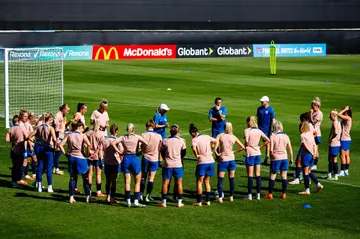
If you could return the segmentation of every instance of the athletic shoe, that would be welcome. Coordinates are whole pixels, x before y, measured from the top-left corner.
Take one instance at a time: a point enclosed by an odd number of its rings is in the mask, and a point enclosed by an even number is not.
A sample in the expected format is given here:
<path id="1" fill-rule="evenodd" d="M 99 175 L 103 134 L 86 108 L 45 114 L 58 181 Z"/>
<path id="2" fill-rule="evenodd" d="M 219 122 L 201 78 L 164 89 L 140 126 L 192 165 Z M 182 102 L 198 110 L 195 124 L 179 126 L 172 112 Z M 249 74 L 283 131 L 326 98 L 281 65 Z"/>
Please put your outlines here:
<path id="1" fill-rule="evenodd" d="M 29 184 L 25 181 L 21 180 L 16 182 L 18 183 L 16 184 L 21 185 L 27 185 Z"/>
<path id="2" fill-rule="evenodd" d="M 195 202 L 191 204 L 194 206 L 202 206 L 202 205 L 201 201 L 200 203 Z"/>
<path id="3" fill-rule="evenodd" d="M 260 200 L 261 199 L 260 194 L 261 193 L 257 193 L 257 200 Z"/>
<path id="4" fill-rule="evenodd" d="M 349 176 L 349 171 L 347 170 L 344 171 L 345 176 Z"/>
<path id="5" fill-rule="evenodd" d="M 202 203 L 204 205 L 210 206 L 211 204 L 211 202 L 210 201 Z"/>
<path id="6" fill-rule="evenodd" d="M 36 179 L 36 174 L 33 174 L 32 177 L 32 179 Z"/>
<path id="7" fill-rule="evenodd" d="M 335 181 L 339 180 L 338 179 L 337 175 L 335 175 L 335 176 L 330 178 L 330 180 Z"/>
<path id="8" fill-rule="evenodd" d="M 182 203 L 178 203 L 176 207 L 180 208 L 186 206 Z"/>
<path id="9" fill-rule="evenodd" d="M 139 201 L 145 201 L 143 199 L 143 195 L 141 194 L 139 199 L 141 200 Z"/>
<path id="10" fill-rule="evenodd" d="M 146 205 L 138 203 L 135 203 L 134 206 L 136 208 L 142 208 L 146 207 Z"/>
<path id="11" fill-rule="evenodd" d="M 36 183 L 39 184 L 37 186 L 37 190 L 38 192 L 42 192 L 43 186 L 42 188 L 42 183 L 38 182 L 40 183 Z"/>
<path id="12" fill-rule="evenodd" d="M 311 170 L 317 170 L 317 165 L 315 165 L 311 167 Z"/>
<path id="13" fill-rule="evenodd" d="M 131 208 L 131 203 L 127 203 L 127 207 L 130 208 Z"/>
<path id="14" fill-rule="evenodd" d="M 340 177 L 345 176 L 345 174 L 344 170 L 341 170 L 339 174 L 336 176 Z"/>
<path id="15" fill-rule="evenodd" d="M 233 196 L 230 196 L 229 199 L 230 202 L 233 202 L 234 201 Z"/>
<path id="16" fill-rule="evenodd" d="M 75 190 L 75 195 L 81 195 L 81 193 L 76 187 Z"/>
<path id="17" fill-rule="evenodd" d="M 76 200 L 74 199 L 70 199 L 69 202 L 71 204 L 76 203 Z"/>
<path id="18" fill-rule="evenodd" d="M 317 190 L 315 191 L 319 192 L 323 190 L 323 186 L 319 183 L 317 187 Z"/>
<path id="19" fill-rule="evenodd" d="M 64 172 L 59 170 L 55 170 L 55 172 L 53 172 L 54 174 L 59 175 L 64 175 Z"/>
<path id="20" fill-rule="evenodd" d="M 96 196 L 97 197 L 107 197 L 107 195 L 100 192 L 101 193 L 97 193 Z"/>
<path id="21" fill-rule="evenodd" d="M 265 199 L 269 199 L 272 200 L 273 198 L 273 197 L 272 193 L 267 193 L 264 197 Z"/>
<path id="22" fill-rule="evenodd" d="M 47 191 L 47 192 L 51 193 L 55 192 L 54 191 L 52 187 L 52 185 L 49 185 Z"/>
<path id="23" fill-rule="evenodd" d="M 252 200 L 252 195 L 251 194 L 247 196 L 242 199 L 243 200 Z"/>
<path id="24" fill-rule="evenodd" d="M 150 196 L 152 195 L 147 195 L 145 199 L 146 202 L 150 202 L 155 200 Z"/>
<path id="25" fill-rule="evenodd" d="M 286 194 L 284 193 L 281 194 L 281 199 L 286 199 Z"/>
<path id="26" fill-rule="evenodd" d="M 157 204 L 157 206 L 165 208 L 167 207 L 167 205 L 162 203 L 158 203 L 160 204 Z"/>
<path id="27" fill-rule="evenodd" d="M 223 203 L 223 199 L 221 198 L 219 198 L 215 200 L 217 201 L 215 202 L 219 203 Z"/>
<path id="28" fill-rule="evenodd" d="M 308 191 L 302 191 L 304 192 L 300 192 L 297 194 L 304 195 L 310 195 L 310 192 Z"/>
<path id="29" fill-rule="evenodd" d="M 27 180 L 32 180 L 32 177 L 28 176 L 30 175 L 25 175 L 24 179 Z"/>
<path id="30" fill-rule="evenodd" d="M 296 178 L 292 181 L 288 183 L 291 185 L 295 185 L 300 184 L 300 180 L 297 178 Z"/>

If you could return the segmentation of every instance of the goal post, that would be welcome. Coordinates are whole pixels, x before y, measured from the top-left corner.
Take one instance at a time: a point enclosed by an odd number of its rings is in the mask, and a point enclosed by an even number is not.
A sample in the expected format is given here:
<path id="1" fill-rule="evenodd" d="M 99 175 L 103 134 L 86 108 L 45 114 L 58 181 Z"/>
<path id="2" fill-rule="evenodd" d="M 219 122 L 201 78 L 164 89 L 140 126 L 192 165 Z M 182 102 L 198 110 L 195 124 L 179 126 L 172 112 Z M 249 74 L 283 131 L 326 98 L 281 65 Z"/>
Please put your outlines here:
<path id="1" fill-rule="evenodd" d="M 19 113 L 20 109 L 32 111 L 38 115 L 47 112 L 51 112 L 55 113 L 63 102 L 63 52 L 62 48 L 4 48 L 4 89 L 3 96 L 4 110 L 0 113 L 5 119 L 5 126 L 9 129 L 10 121 L 12 116 Z"/>

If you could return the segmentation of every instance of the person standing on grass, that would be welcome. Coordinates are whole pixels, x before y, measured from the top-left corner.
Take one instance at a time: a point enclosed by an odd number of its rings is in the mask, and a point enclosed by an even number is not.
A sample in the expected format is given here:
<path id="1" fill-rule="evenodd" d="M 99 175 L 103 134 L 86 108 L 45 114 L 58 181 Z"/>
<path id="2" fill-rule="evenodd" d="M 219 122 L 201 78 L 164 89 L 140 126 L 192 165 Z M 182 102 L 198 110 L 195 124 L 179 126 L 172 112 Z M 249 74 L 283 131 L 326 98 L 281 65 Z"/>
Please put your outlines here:
<path id="1" fill-rule="evenodd" d="M 302 156 L 301 163 L 302 161 L 303 175 L 304 179 L 305 191 L 301 192 L 298 193 L 304 195 L 309 195 L 310 193 L 310 187 L 309 189 L 310 182 L 310 178 L 314 181 L 317 187 L 317 192 L 322 191 L 323 187 L 320 183 L 317 178 L 313 172 L 311 172 L 311 167 L 313 166 L 314 162 L 314 158 L 316 154 L 317 149 L 316 145 L 315 140 L 312 133 L 311 132 L 309 124 L 305 122 L 304 121 L 301 127 L 301 138 Z"/>
<path id="2" fill-rule="evenodd" d="M 51 193 L 53 192 L 52 183 L 52 169 L 54 158 L 54 150 L 56 146 L 58 141 L 56 136 L 55 129 L 50 125 L 53 120 L 53 117 L 51 113 L 44 113 L 43 116 L 43 124 L 42 124 L 35 128 L 33 132 L 29 135 L 29 139 L 33 138 L 36 134 L 35 150 L 38 161 L 37 173 L 36 178 L 36 185 L 38 192 L 42 192 L 42 175 L 45 170 L 47 174 L 48 190 L 47 191 Z M 31 149 L 32 152 L 35 149 Z"/>
<path id="3" fill-rule="evenodd" d="M 320 110 L 321 105 L 321 101 L 319 97 L 317 97 L 312 101 L 311 106 L 311 108 L 309 112 L 310 116 L 310 122 L 314 127 L 315 135 L 316 151 L 316 155 L 314 155 L 314 164 L 311 169 L 316 171 L 318 162 L 319 156 L 319 152 L 318 148 L 321 143 L 322 136 L 321 138 L 321 123 L 323 119 L 323 114 Z"/>
<path id="4" fill-rule="evenodd" d="M 233 202 L 233 196 L 235 189 L 235 172 L 236 168 L 235 153 L 239 152 L 245 149 L 245 147 L 235 135 L 233 135 L 233 128 L 231 123 L 227 122 L 225 125 L 225 132 L 217 135 L 215 149 L 216 151 L 219 147 L 219 152 L 215 151 L 215 154 L 219 157 L 218 166 L 218 180 L 217 189 L 218 187 L 219 198 L 217 198 L 217 203 L 222 203 L 224 198 L 223 187 L 223 183 L 226 171 L 228 172 L 229 181 L 230 187 L 230 194 L 229 201 Z M 237 144 L 240 148 L 234 151 L 233 148 L 234 144 Z"/>
<path id="5" fill-rule="evenodd" d="M 82 103 L 78 103 L 77 108 L 77 112 L 74 114 L 73 119 L 74 120 L 79 121 L 79 120 L 83 123 L 85 128 L 84 132 L 85 134 L 88 129 L 88 127 L 86 127 L 86 125 L 85 116 L 84 116 L 87 111 L 87 107 L 86 104 Z"/>
<path id="6" fill-rule="evenodd" d="M 105 168 L 106 184 L 106 196 L 107 194 L 106 201 L 110 204 L 116 204 L 121 203 L 115 199 L 116 185 L 117 178 L 120 171 L 120 167 L 122 159 L 121 155 L 117 153 L 111 145 L 116 139 L 118 132 L 118 127 L 114 124 L 110 126 L 110 136 L 105 136 L 105 138 L 102 142 L 102 147 L 103 151 L 101 153 L 103 156 Z M 123 151 L 122 144 L 117 144 L 116 146 L 122 153 Z"/>
<path id="7" fill-rule="evenodd" d="M 59 111 L 55 116 L 54 120 L 55 130 L 57 138 L 57 143 L 60 144 L 63 139 L 65 135 L 65 130 L 68 126 L 70 124 L 70 120 L 67 124 L 66 119 L 66 115 L 70 110 L 70 109 L 69 105 L 65 104 L 63 104 L 59 109 Z M 55 151 L 54 160 L 54 165 L 53 174 L 62 175 L 65 173 L 59 169 L 59 162 L 61 154 L 60 148 L 56 147 Z"/>
<path id="8" fill-rule="evenodd" d="M 87 137 L 83 134 L 84 128 L 84 124 L 80 121 L 74 121 L 72 124 L 72 132 L 67 132 L 63 140 L 60 144 L 59 147 L 62 153 L 68 156 L 70 177 L 69 186 L 69 197 L 70 195 L 69 203 L 74 203 L 77 201 L 74 199 L 76 180 L 78 174 L 82 175 L 83 181 L 83 185 L 86 197 L 86 201 L 87 203 L 96 201 L 91 198 L 88 178 L 88 174 L 89 170 L 87 160 L 83 154 L 83 146 L 86 146 L 89 151 L 91 148 L 90 142 Z M 68 150 L 67 155 L 64 148 L 64 146 L 67 142 Z"/>
<path id="9" fill-rule="evenodd" d="M 341 132 L 341 123 L 337 120 L 337 116 L 338 112 L 334 110 L 330 113 L 329 117 L 332 122 L 329 138 L 329 142 L 328 161 L 328 172 L 327 179 L 330 180 L 338 180 L 338 168 L 337 157 L 339 153 L 341 144 L 340 142 Z"/>
<path id="10" fill-rule="evenodd" d="M 31 138 L 33 139 L 29 139 L 28 144 L 27 150 L 28 158 L 28 163 L 29 161 L 31 162 L 32 174 L 32 179 L 36 179 L 37 165 L 37 159 L 36 155 L 34 151 L 32 152 L 31 153 L 30 148 L 34 148 L 34 141 L 35 137 Z M 35 126 L 37 123 L 36 116 L 34 112 L 29 112 L 29 116 L 28 125 L 29 128 L 28 132 L 30 132 L 29 134 L 33 131 Z"/>
<path id="11" fill-rule="evenodd" d="M 287 180 L 287 172 L 289 167 L 289 163 L 288 159 L 290 160 L 290 164 L 293 164 L 293 153 L 291 143 L 289 137 L 283 131 L 283 124 L 279 121 L 275 121 L 273 125 L 273 133 L 270 138 L 270 149 L 271 161 L 270 166 L 271 170 L 269 182 L 269 188 L 267 193 L 264 198 L 273 199 L 273 194 L 275 183 L 276 176 L 279 170 L 280 171 L 282 180 L 282 191 L 281 198 L 286 200 L 286 193 L 288 181 Z M 288 152 L 290 157 L 288 157 Z"/>
<path id="12" fill-rule="evenodd" d="M 111 143 L 112 146 L 119 155 L 123 155 L 123 160 L 121 164 L 121 169 L 124 174 L 125 178 L 125 195 L 127 203 L 127 207 L 131 207 L 130 187 L 131 185 L 131 175 L 132 173 L 135 181 L 134 186 L 134 206 L 142 208 L 146 206 L 139 203 L 140 195 L 141 170 L 141 163 L 139 157 L 137 156 L 140 143 L 145 146 L 147 146 L 148 142 L 140 136 L 135 134 L 135 126 L 131 123 L 127 125 L 127 134 L 122 136 Z M 122 144 L 123 152 L 120 151 L 117 145 Z"/>
<path id="13" fill-rule="evenodd" d="M 338 176 L 347 176 L 349 175 L 350 155 L 350 150 L 351 140 L 350 133 L 353 120 L 351 107 L 347 106 L 346 106 L 338 113 L 338 117 L 342 118 L 341 123 L 342 128 L 341 137 L 341 170 Z"/>
<path id="14" fill-rule="evenodd" d="M 216 98 L 215 99 L 215 106 L 211 108 L 210 108 L 208 116 L 209 121 L 212 122 L 212 128 L 211 126 L 212 133 L 212 137 L 215 138 L 216 138 L 218 134 L 223 133 L 224 133 L 225 123 L 226 125 L 227 108 L 223 106 L 222 105 L 223 101 L 222 98 L 218 97 Z"/>
<path id="15" fill-rule="evenodd" d="M 155 125 L 154 131 L 162 136 L 163 139 L 166 138 L 166 129 L 169 125 L 168 123 L 168 119 L 166 113 L 171 109 L 165 104 L 161 104 L 158 108 L 156 113 L 153 118 Z"/>
<path id="16" fill-rule="evenodd" d="M 189 133 L 192 137 L 192 150 L 197 161 L 196 172 L 195 170 L 196 180 L 196 203 L 193 203 L 194 206 L 202 206 L 202 203 L 203 183 L 205 183 L 206 195 L 206 205 L 210 206 L 211 186 L 210 180 L 214 173 L 214 165 L 215 161 L 212 155 L 212 152 L 215 148 L 216 143 L 216 139 L 211 137 L 207 135 L 200 134 L 197 128 L 194 124 L 190 124 L 189 129 Z"/>
<path id="17" fill-rule="evenodd" d="M 270 106 L 269 102 L 270 100 L 268 96 L 264 96 L 259 100 L 261 101 L 261 105 L 257 110 L 257 116 L 258 126 L 259 128 L 265 135 L 268 139 L 271 135 L 271 133 L 272 125 L 275 120 L 275 114 L 274 109 Z M 266 147 L 266 153 L 264 161 L 264 164 L 267 165 L 270 154 L 270 147 L 269 143 Z"/>
<path id="18" fill-rule="evenodd" d="M 167 202 L 168 186 L 171 178 L 174 176 L 178 191 L 178 198 L 177 207 L 182 207 L 185 205 L 182 203 L 183 191 L 183 186 L 182 181 L 184 173 L 181 156 L 186 154 L 186 146 L 183 140 L 179 137 L 180 133 L 180 128 L 176 125 L 172 125 L 170 128 L 170 132 L 171 136 L 164 139 L 162 143 L 162 149 L 161 149 L 165 163 L 162 172 L 163 177 L 162 190 L 162 202 L 157 206 L 163 207 L 167 207 Z"/>
<path id="19" fill-rule="evenodd" d="M 12 144 L 10 152 L 10 156 L 12 161 L 12 167 L 11 171 L 12 185 L 13 187 L 17 187 L 19 185 L 27 185 L 28 183 L 22 180 L 22 168 L 24 159 L 27 158 L 26 150 L 27 146 L 26 140 L 28 135 L 26 131 L 19 125 L 20 121 L 19 116 L 15 115 L 12 120 L 12 126 L 6 134 L 5 138 L 5 142 Z"/>
<path id="20" fill-rule="evenodd" d="M 98 129 L 102 132 L 103 136 L 107 136 L 107 129 L 109 126 L 109 116 L 107 111 L 108 107 L 108 101 L 104 99 L 100 102 L 99 108 L 96 110 L 92 112 L 91 119 L 91 124 L 93 124 L 95 119 L 99 119 L 100 123 L 100 128 Z"/>
<path id="21" fill-rule="evenodd" d="M 257 185 L 257 200 L 260 200 L 261 184 L 261 178 L 260 174 L 261 166 L 261 148 L 266 147 L 270 142 L 269 138 L 265 135 L 263 131 L 259 129 L 256 120 L 255 116 L 251 116 L 246 119 L 247 127 L 244 132 L 245 143 L 246 151 L 246 159 L 245 161 L 247 170 L 248 180 L 248 196 L 243 199 L 246 200 L 252 200 L 253 179 L 254 171 L 255 167 L 255 173 Z M 263 139 L 264 143 L 259 147 L 260 139 Z"/>
<path id="22" fill-rule="evenodd" d="M 162 141 L 161 135 L 155 132 L 154 133 L 155 124 L 153 120 L 149 120 L 145 126 L 147 131 L 141 135 L 148 143 L 148 145 L 141 145 L 142 149 L 142 163 L 141 165 L 142 169 L 141 190 L 140 188 L 141 194 L 141 200 L 143 200 L 143 194 L 146 186 L 147 190 L 145 200 L 147 202 L 153 201 L 151 195 L 154 185 L 154 180 L 160 163 L 162 159 L 160 153 Z M 147 186 L 146 185 L 146 180 L 149 176 Z"/>
<path id="23" fill-rule="evenodd" d="M 92 185 L 92 178 L 95 170 L 96 180 L 96 196 L 99 197 L 106 197 L 106 195 L 101 192 L 102 167 L 103 163 L 104 162 L 101 162 L 100 152 L 102 151 L 101 146 L 102 148 L 102 142 L 104 138 L 103 133 L 100 129 L 100 120 L 96 118 L 93 122 L 93 129 L 88 131 L 86 134 L 91 146 L 91 149 L 87 152 L 89 153 L 88 158 L 89 172 L 88 178 L 89 176 L 89 183 L 90 191 L 91 193 Z"/>

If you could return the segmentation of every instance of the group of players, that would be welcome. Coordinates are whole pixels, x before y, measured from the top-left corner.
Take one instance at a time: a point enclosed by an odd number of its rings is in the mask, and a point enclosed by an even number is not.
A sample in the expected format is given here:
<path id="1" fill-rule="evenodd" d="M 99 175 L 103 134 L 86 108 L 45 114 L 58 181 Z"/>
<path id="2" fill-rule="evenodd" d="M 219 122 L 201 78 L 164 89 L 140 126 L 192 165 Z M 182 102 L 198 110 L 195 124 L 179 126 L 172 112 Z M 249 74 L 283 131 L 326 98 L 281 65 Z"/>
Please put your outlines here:
<path id="1" fill-rule="evenodd" d="M 98 109 L 91 114 L 91 129 L 87 128 L 84 116 L 87 111 L 87 105 L 80 103 L 72 120 L 66 122 L 66 116 L 70 109 L 65 103 L 54 117 L 51 113 L 43 113 L 37 122 L 35 114 L 23 110 L 13 117 L 13 123 L 6 136 L 6 141 L 12 143 L 11 153 L 12 164 L 12 183 L 14 187 L 28 183 L 24 180 L 36 179 L 33 184 L 40 193 L 44 188 L 42 184 L 42 174 L 46 172 L 48 185 L 47 192 L 53 192 L 52 181 L 52 174 L 64 174 L 59 169 L 59 159 L 62 153 L 68 157 L 70 178 L 69 187 L 70 203 L 76 203 L 74 195 L 80 193 L 77 188 L 79 174 L 81 175 L 87 202 L 92 202 L 91 191 L 93 174 L 96 174 L 96 197 L 105 197 L 110 204 L 120 203 L 115 199 L 116 183 L 120 171 L 124 174 L 126 203 L 129 208 L 132 204 L 130 195 L 131 175 L 134 179 L 134 207 L 146 207 L 141 201 L 154 201 L 151 196 L 157 170 L 162 166 L 162 200 L 159 206 L 166 207 L 170 182 L 174 181 L 174 197 L 177 202 L 177 207 L 182 207 L 184 165 L 183 160 L 186 154 L 186 141 L 180 137 L 180 129 L 178 125 L 169 126 L 166 113 L 169 109 L 166 103 L 157 108 L 153 120 L 146 121 L 146 132 L 140 135 L 135 134 L 136 129 L 132 122 L 126 126 L 127 133 L 118 138 L 119 128 L 114 124 L 110 126 L 107 110 L 108 102 L 102 99 Z M 258 108 L 256 117 L 252 115 L 246 119 L 247 127 L 244 131 L 244 144 L 233 134 L 232 123 L 226 122 L 227 110 L 222 104 L 222 98 L 215 98 L 215 106 L 210 109 L 208 118 L 212 123 L 212 136 L 202 134 L 194 124 L 190 124 L 188 133 L 192 136 L 191 148 L 197 161 L 196 172 L 196 201 L 193 206 L 210 205 L 211 191 L 210 179 L 215 173 L 214 153 L 217 163 L 217 188 L 216 201 L 222 204 L 224 199 L 223 186 L 225 173 L 228 172 L 230 190 L 229 201 L 233 201 L 233 197 L 235 189 L 236 153 L 244 150 L 246 155 L 245 161 L 248 178 L 248 195 L 243 199 L 252 200 L 254 173 L 256 181 L 256 199 L 260 200 L 261 182 L 261 149 L 266 148 L 264 164 L 270 163 L 270 174 L 268 192 L 264 197 L 272 200 L 276 175 L 280 172 L 282 180 L 282 191 L 281 198 L 285 200 L 288 182 L 287 177 L 289 162 L 293 164 L 293 152 L 290 140 L 285 133 L 281 122 L 275 119 L 275 114 L 268 96 L 263 96 L 260 101 L 262 105 Z M 312 170 L 316 168 L 319 156 L 318 146 L 321 142 L 321 123 L 324 116 L 320 110 L 321 102 L 318 97 L 311 102 L 311 110 L 300 116 L 301 145 L 296 160 L 295 179 L 289 184 L 300 184 L 301 173 L 304 180 L 305 190 L 299 194 L 310 194 L 310 178 L 315 182 L 317 191 L 324 189 Z M 329 117 L 333 121 L 329 138 L 328 171 L 328 180 L 338 180 L 338 176 L 349 176 L 350 155 L 352 112 L 350 107 L 346 106 L 339 112 L 332 110 Z M 103 170 L 106 177 L 105 195 L 101 190 L 101 180 Z M 341 154 L 341 172 L 338 172 L 337 155 Z M 202 203 L 203 184 L 205 184 L 206 201 Z M 31 162 L 32 178 L 27 174 Z M 169 127 L 170 137 L 165 136 Z M 109 128 L 110 135 L 106 134 Z M 67 145 L 67 151 L 63 148 Z M 138 155 L 142 155 L 141 161 Z"/>

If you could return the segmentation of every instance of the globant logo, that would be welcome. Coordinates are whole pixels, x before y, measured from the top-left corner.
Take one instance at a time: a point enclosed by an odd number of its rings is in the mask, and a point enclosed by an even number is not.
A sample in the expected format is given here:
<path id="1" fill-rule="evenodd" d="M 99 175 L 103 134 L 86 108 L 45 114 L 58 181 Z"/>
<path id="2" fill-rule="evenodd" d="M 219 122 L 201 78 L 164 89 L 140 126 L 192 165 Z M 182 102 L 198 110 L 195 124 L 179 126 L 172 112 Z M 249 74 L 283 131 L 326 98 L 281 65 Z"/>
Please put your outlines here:
<path id="1" fill-rule="evenodd" d="M 203 57 L 212 55 L 213 51 L 214 50 L 210 47 L 195 48 L 193 47 L 180 47 L 177 49 L 177 53 L 178 57 L 185 57 L 189 56 L 194 57 Z"/>
<path id="2" fill-rule="evenodd" d="M 153 57 L 172 56 L 173 54 L 172 49 L 167 48 L 149 49 L 144 49 L 140 47 L 135 49 L 131 48 L 126 48 L 125 47 L 123 56 L 126 57 Z"/>
<path id="3" fill-rule="evenodd" d="M 217 50 L 217 54 L 220 56 L 246 56 L 250 55 L 252 51 L 250 47 L 232 48 L 234 47 L 218 47 Z"/>

